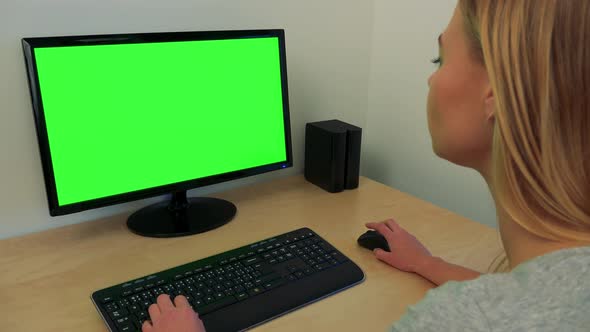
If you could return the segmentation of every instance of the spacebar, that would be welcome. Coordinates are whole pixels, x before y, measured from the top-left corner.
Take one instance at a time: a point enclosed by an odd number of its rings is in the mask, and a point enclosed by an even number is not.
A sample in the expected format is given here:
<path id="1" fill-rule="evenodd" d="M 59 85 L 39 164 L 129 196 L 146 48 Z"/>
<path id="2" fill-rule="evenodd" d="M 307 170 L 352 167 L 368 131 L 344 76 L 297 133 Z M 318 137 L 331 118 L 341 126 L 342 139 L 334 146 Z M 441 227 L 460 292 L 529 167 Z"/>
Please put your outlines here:
<path id="1" fill-rule="evenodd" d="M 234 296 L 228 296 L 220 300 L 201 307 L 198 307 L 194 310 L 201 315 L 205 315 L 209 313 L 227 306 L 237 302 L 237 301 Z"/>

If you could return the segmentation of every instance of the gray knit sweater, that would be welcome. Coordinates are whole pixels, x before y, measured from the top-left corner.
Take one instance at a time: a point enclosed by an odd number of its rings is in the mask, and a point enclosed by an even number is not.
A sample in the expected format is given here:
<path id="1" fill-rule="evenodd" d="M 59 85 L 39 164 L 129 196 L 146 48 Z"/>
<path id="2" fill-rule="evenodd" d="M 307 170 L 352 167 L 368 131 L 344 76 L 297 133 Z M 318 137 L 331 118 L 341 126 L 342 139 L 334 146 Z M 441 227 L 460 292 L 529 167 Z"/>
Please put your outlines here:
<path id="1" fill-rule="evenodd" d="M 484 275 L 474 280 L 463 282 L 448 282 L 442 286 L 428 291 L 424 299 L 415 305 L 409 306 L 404 316 L 390 329 L 394 332 L 411 331 L 536 331 L 590 331 L 590 247 L 577 248 L 558 250 L 522 263 L 509 273 L 491 274 Z"/>

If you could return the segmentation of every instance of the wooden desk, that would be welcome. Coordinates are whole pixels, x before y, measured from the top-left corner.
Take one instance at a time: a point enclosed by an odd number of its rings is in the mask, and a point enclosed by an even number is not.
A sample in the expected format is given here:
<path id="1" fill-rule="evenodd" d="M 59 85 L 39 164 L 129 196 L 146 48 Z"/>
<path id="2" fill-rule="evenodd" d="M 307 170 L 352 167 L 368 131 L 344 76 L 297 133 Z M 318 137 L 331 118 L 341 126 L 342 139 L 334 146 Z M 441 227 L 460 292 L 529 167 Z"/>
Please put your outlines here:
<path id="1" fill-rule="evenodd" d="M 238 208 L 238 214 L 232 222 L 213 231 L 183 238 L 163 239 L 146 238 L 134 235 L 125 226 L 127 215 L 57 229 L 0 241 L 0 331 L 105 331 L 106 328 L 90 300 L 90 293 L 99 289 L 205 257 L 305 226 L 316 231 L 353 260 L 365 271 L 366 279 L 362 284 L 263 325 L 255 331 L 383 331 L 403 314 L 407 305 L 417 303 L 433 285 L 419 276 L 398 271 L 376 260 L 371 252 L 356 245 L 356 238 L 366 230 L 363 223 L 395 217 L 399 224 L 418 237 L 434 254 L 450 261 L 484 272 L 501 245 L 495 230 L 363 177 L 358 189 L 335 194 L 328 193 L 304 180 L 301 175 L 221 193 L 214 196 L 231 200 Z"/>

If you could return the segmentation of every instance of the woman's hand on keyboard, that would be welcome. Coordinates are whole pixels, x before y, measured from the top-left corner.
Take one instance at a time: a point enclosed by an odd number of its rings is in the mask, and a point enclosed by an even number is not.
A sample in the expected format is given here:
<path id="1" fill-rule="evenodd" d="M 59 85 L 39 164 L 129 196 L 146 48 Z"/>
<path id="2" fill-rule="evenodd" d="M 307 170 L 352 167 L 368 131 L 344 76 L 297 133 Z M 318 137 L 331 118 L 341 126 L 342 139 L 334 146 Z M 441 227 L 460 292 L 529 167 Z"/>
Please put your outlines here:
<path id="1" fill-rule="evenodd" d="M 197 313 L 192 308 L 185 297 L 181 295 L 175 297 L 174 304 L 172 302 L 169 295 L 163 294 L 157 297 L 157 304 L 152 304 L 148 309 L 151 320 L 143 323 L 142 332 L 204 332 L 205 328 Z"/>
<path id="2" fill-rule="evenodd" d="M 387 241 L 390 248 L 390 252 L 379 249 L 374 250 L 375 256 L 380 260 L 400 270 L 407 272 L 415 272 L 421 263 L 427 261 L 433 257 L 425 246 L 411 234 L 398 225 L 393 219 L 377 223 L 367 223 L 366 227 L 375 230 L 384 236 Z"/>

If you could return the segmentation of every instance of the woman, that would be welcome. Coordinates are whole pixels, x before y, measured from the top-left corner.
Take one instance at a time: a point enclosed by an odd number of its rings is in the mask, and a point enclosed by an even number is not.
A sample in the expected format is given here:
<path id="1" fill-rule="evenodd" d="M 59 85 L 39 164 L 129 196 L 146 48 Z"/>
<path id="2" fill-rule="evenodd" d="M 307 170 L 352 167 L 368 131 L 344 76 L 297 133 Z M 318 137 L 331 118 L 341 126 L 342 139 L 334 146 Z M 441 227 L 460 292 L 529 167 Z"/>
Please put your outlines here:
<path id="1" fill-rule="evenodd" d="M 440 56 L 433 61 L 440 67 L 429 79 L 428 118 L 434 151 L 439 156 L 454 163 L 476 169 L 487 182 L 496 204 L 500 232 L 510 272 L 482 275 L 431 256 L 427 249 L 392 220 L 366 225 L 384 234 L 392 252 L 374 251 L 377 258 L 400 270 L 419 274 L 441 287 L 431 290 L 421 302 L 408 308 L 407 313 L 393 326 L 392 331 L 590 331 L 590 183 L 590 0 L 460 0 L 447 29 L 439 38 Z M 204 331 L 202 324 L 182 296 L 176 299 L 176 307 L 163 295 L 149 310 L 154 324 L 146 323 L 142 331 Z"/>

